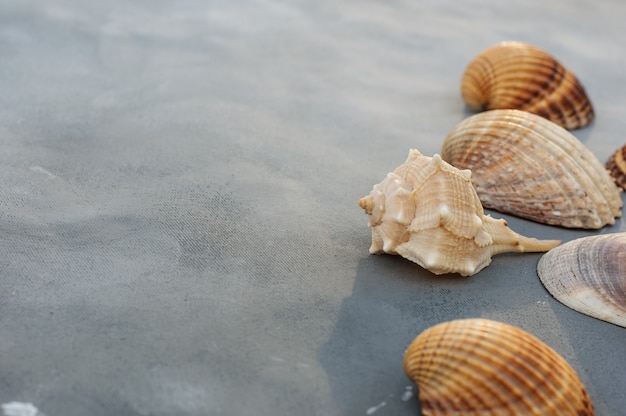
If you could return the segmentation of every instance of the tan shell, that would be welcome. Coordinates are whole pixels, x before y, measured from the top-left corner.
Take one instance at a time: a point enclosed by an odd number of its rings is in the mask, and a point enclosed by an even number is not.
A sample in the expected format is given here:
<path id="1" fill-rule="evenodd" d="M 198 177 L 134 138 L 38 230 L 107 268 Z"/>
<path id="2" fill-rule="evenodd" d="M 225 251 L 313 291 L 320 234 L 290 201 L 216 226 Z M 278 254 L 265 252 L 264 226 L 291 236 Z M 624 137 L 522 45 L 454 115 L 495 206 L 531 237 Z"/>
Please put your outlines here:
<path id="1" fill-rule="evenodd" d="M 370 254 L 399 254 L 436 274 L 459 273 L 464 276 L 473 275 L 489 264 L 493 255 L 506 252 L 545 251 L 561 243 L 555 240 L 542 241 L 521 236 L 508 228 L 504 220 L 485 216 L 482 206 L 471 183 L 471 171 L 457 169 L 442 160 L 440 156 L 427 157 L 415 150 L 411 150 L 406 161 L 392 172 L 379 184 L 375 185 L 369 195 L 360 199 L 359 204 L 369 217 L 369 225 L 372 229 L 372 242 Z"/>
<path id="2" fill-rule="evenodd" d="M 538 222 L 572 228 L 598 229 L 608 224 L 614 224 L 615 218 L 621 216 L 622 201 L 620 191 L 600 161 L 571 133 L 544 118 L 520 110 L 493 110 L 473 115 L 460 123 L 447 135 L 442 147 L 442 158 L 460 169 L 471 169 L 473 183 L 484 206 L 493 209 Z"/>
<path id="3" fill-rule="evenodd" d="M 572 367 L 556 352 L 536 337 L 516 327 L 488 319 L 461 319 L 438 324 L 424 331 L 411 344 L 405 354 L 403 363 L 406 375 L 418 385 L 422 414 L 426 416 L 462 415 L 467 416 L 489 415 L 494 416 L 534 415 L 549 416 L 594 416 L 593 407 L 585 387 Z"/>
<path id="4" fill-rule="evenodd" d="M 558 62 L 555 58 L 542 49 L 520 42 L 502 42 L 485 50 L 469 63 L 462 77 L 461 86 L 462 97 L 469 107 L 476 110 L 507 109 L 518 109 L 528 111 L 544 117 L 568 129 L 574 129 L 587 125 L 594 117 L 593 108 L 584 88 L 575 75 Z"/>
<path id="5" fill-rule="evenodd" d="M 626 145 L 624 145 L 613 154 L 606 162 L 605 166 L 609 171 L 610 174 L 614 179 L 617 185 L 621 187 L 624 190 L 626 190 Z"/>
<path id="6" fill-rule="evenodd" d="M 567 306 L 577 311 L 626 328 L 626 232 L 619 233 L 590 236 L 573 240 L 547 253 L 540 259 L 537 269 L 540 279 L 548 291 L 558 300 Z"/>

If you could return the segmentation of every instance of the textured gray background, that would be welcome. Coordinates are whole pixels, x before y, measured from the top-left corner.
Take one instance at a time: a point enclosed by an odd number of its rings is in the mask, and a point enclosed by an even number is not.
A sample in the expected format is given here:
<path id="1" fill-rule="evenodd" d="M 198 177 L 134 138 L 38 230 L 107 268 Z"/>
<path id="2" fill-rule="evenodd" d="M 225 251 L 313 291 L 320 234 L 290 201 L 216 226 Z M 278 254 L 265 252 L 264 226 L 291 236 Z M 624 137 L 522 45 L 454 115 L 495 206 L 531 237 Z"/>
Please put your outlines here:
<path id="1" fill-rule="evenodd" d="M 624 140 L 626 105 L 626 3 L 621 1 L 402 1 L 266 0 L 164 1 L 2 0 L 0 10 L 0 403 L 31 402 L 48 416 L 153 415 L 418 415 L 417 394 L 401 370 L 402 353 L 414 337 L 429 326 L 453 318 L 486 317 L 518 325 L 551 345 L 571 363 L 586 384 L 599 415 L 626 415 L 626 330 L 574 312 L 549 297 L 534 272 L 540 254 L 496 256 L 491 266 L 471 278 L 436 277 L 400 257 L 368 255 L 370 232 L 357 200 L 406 158 L 412 146 L 428 156 L 438 152 L 447 131 L 469 114 L 459 96 L 459 79 L 466 64 L 481 50 L 501 40 L 524 40 L 552 52 L 583 81 L 598 113 L 594 124 L 575 133 L 603 162 Z M 506 216 L 512 229 L 530 236 L 568 240 L 598 232 L 560 229 Z M 599 232 L 626 231 L 624 220 Z"/>

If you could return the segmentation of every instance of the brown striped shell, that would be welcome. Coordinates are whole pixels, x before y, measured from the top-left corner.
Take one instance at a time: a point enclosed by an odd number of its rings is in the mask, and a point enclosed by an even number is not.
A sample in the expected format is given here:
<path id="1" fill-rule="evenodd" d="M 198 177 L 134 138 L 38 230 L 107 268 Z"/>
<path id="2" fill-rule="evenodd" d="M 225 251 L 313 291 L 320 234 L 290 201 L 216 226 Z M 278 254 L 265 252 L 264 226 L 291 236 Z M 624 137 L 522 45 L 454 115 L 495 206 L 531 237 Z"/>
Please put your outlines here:
<path id="1" fill-rule="evenodd" d="M 568 129 L 574 129 L 587 125 L 594 117 L 593 107 L 582 85 L 575 75 L 566 68 L 547 52 L 537 47 L 521 42 L 502 42 L 485 50 L 469 63 L 462 77 L 461 86 L 462 97 L 468 106 L 475 110 L 506 109 L 518 109 L 531 112 L 544 117 Z"/>
<path id="2" fill-rule="evenodd" d="M 436 274 L 457 273 L 466 276 L 475 274 L 489 264 L 493 255 L 506 252 L 546 251 L 560 244 L 559 240 L 539 240 L 522 236 L 511 230 L 503 219 L 496 219 L 485 215 L 479 199 L 471 183 L 471 172 L 467 170 L 462 171 L 444 162 L 438 154 L 428 158 L 414 149 L 409 152 L 407 160 L 392 172 L 380 183 L 374 186 L 369 195 L 359 199 L 359 205 L 368 216 L 368 224 L 372 229 L 371 254 L 399 254 Z"/>
<path id="3" fill-rule="evenodd" d="M 527 112 L 516 110 L 491 110 L 468 117 L 450 131 L 442 146 L 442 158 L 460 169 L 472 169 L 472 181 L 484 206 L 503 212 L 542 223 L 572 228 L 598 229 L 608 224 L 614 224 L 615 218 L 621 216 L 622 201 L 620 191 L 600 161 L 571 133 L 546 119 Z"/>
<path id="4" fill-rule="evenodd" d="M 614 179 L 618 186 L 619 186 L 624 190 L 626 190 L 626 145 L 624 145 L 613 154 L 607 161 L 605 165 L 611 175 Z"/>
<path id="5" fill-rule="evenodd" d="M 563 245 L 554 249 L 543 255 L 538 264 L 537 269 L 540 280 L 549 292 L 559 301 L 572 309 L 596 318 L 621 326 L 626 328 L 626 232 L 589 236 L 570 241 Z"/>
<path id="6" fill-rule="evenodd" d="M 534 336 L 514 326 L 486 319 L 461 319 L 438 324 L 422 332 L 411 344 L 405 354 L 403 364 L 406 375 L 418 385 L 422 414 L 426 416 L 477 416 L 481 415 L 502 416 L 526 415 L 547 416 L 594 416 L 593 406 L 585 388 L 575 371 L 558 353 Z"/>

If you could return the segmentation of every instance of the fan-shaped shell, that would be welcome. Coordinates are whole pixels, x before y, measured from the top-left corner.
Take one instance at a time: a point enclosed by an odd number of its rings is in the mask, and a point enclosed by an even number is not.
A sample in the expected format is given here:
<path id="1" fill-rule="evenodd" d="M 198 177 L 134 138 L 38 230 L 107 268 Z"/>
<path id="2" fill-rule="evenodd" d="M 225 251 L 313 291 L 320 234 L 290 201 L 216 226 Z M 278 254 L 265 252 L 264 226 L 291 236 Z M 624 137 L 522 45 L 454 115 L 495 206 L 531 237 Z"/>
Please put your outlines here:
<path id="1" fill-rule="evenodd" d="M 593 107 L 582 85 L 577 77 L 547 52 L 537 47 L 521 42 L 502 42 L 483 51 L 469 63 L 462 77 L 461 86 L 462 97 L 469 107 L 476 110 L 505 109 L 518 109 L 528 111 L 544 117 L 568 129 L 574 129 L 587 125 L 594 117 Z"/>
<path id="2" fill-rule="evenodd" d="M 459 169 L 472 169 L 472 181 L 484 206 L 500 211 L 538 222 L 572 228 L 598 229 L 608 224 L 614 224 L 615 218 L 621 216 L 622 201 L 620 191 L 600 161 L 571 133 L 546 119 L 527 112 L 516 110 L 493 110 L 470 116 L 452 129 L 444 141 L 442 149 L 442 158 Z"/>
<path id="3" fill-rule="evenodd" d="M 605 165 L 611 175 L 614 179 L 617 184 L 624 190 L 626 190 L 626 145 L 624 145 L 613 154 L 607 161 Z"/>
<path id="4" fill-rule="evenodd" d="M 547 253 L 540 259 L 537 269 L 541 281 L 548 291 L 558 300 L 567 306 L 577 311 L 626 328 L 626 232 L 619 233 L 590 236 L 573 240 Z"/>
<path id="5" fill-rule="evenodd" d="M 441 323 L 422 332 L 411 344 L 405 354 L 403 364 L 406 375 L 418 385 L 422 413 L 426 416 L 462 415 L 467 416 L 491 415 L 496 416 L 532 415 L 551 416 L 589 416 L 594 414 L 593 406 L 585 388 L 575 371 L 558 353 L 534 336 L 514 326 L 486 319 L 463 319 Z"/>
<path id="6" fill-rule="evenodd" d="M 376 254 L 384 253 L 399 254 L 436 274 L 459 273 L 465 276 L 475 274 L 489 264 L 493 255 L 505 252 L 547 251 L 561 242 L 553 240 L 542 241 L 521 236 L 508 228 L 506 222 L 485 215 L 479 199 L 471 183 L 471 172 L 467 170 L 462 171 L 443 161 L 439 155 L 432 157 L 424 156 L 416 150 L 411 150 L 406 161 L 392 172 L 379 184 L 375 185 L 369 195 L 360 199 L 359 204 L 369 217 L 369 225 L 372 229 L 372 243 L 369 253 Z"/>

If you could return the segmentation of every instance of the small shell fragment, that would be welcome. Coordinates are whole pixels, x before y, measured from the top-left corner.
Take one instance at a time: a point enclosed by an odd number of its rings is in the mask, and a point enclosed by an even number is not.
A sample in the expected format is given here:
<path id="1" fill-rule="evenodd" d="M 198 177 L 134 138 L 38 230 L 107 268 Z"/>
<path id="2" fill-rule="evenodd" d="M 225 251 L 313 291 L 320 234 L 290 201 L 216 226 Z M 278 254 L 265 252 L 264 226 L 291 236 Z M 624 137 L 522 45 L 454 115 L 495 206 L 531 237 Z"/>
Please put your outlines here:
<path id="1" fill-rule="evenodd" d="M 594 117 L 593 107 L 582 85 L 575 75 L 566 68 L 549 53 L 537 47 L 525 43 L 512 41 L 500 43 L 485 50 L 469 63 L 462 77 L 461 86 L 462 97 L 469 107 L 475 110 L 508 109 L 512 108 L 531 112 L 546 118 L 568 129 L 574 129 L 587 125 Z"/>
<path id="2" fill-rule="evenodd" d="M 403 365 L 406 375 L 418 385 L 422 413 L 426 416 L 446 416 L 450 415 L 477 416 L 481 415 L 504 416 L 522 415 L 561 416 L 594 416 L 593 407 L 585 387 L 574 370 L 558 353 L 534 336 L 516 327 L 496 321 L 475 318 L 455 320 L 436 325 L 424 331 L 411 343 L 404 356 Z"/>
<path id="3" fill-rule="evenodd" d="M 605 165 L 610 174 L 614 179 L 616 183 L 621 189 L 626 190 L 626 144 L 618 149 L 607 161 Z"/>
<path id="4" fill-rule="evenodd" d="M 442 148 L 442 158 L 459 169 L 469 169 L 473 172 L 472 181 L 484 206 L 503 212 L 542 223 L 572 228 L 599 229 L 606 225 L 615 223 L 615 218 L 621 216 L 622 201 L 619 189 L 601 162 L 571 133 L 546 119 L 524 111 L 508 109 L 487 111 L 468 117 L 451 130 L 444 141 Z"/>
<path id="5" fill-rule="evenodd" d="M 551 295 L 570 308 L 588 315 L 626 328 L 626 232 L 589 236 L 570 241 L 550 251 L 542 256 L 536 268 L 541 281 Z"/>
<path id="6" fill-rule="evenodd" d="M 399 254 L 436 274 L 458 273 L 464 276 L 473 275 L 488 265 L 493 255 L 506 252 L 546 251 L 560 244 L 559 240 L 539 240 L 522 236 L 511 230 L 503 219 L 496 219 L 484 215 L 483 208 L 471 182 L 471 171 L 460 170 L 443 161 L 439 155 L 428 157 L 413 149 L 409 153 L 407 160 L 392 172 L 380 183 L 374 186 L 370 194 L 360 199 L 359 204 L 368 216 L 368 224 L 372 229 L 372 242 L 370 254 Z"/>

